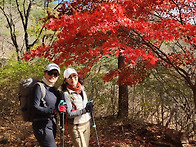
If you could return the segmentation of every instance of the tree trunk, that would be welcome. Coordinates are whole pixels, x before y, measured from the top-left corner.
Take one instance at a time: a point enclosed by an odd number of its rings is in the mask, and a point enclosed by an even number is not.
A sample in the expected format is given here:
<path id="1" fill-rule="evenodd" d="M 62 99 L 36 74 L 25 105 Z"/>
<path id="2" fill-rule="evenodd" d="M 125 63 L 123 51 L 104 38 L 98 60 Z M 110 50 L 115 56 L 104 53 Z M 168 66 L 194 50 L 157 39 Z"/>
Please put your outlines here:
<path id="1" fill-rule="evenodd" d="M 125 83 L 125 85 L 119 86 L 119 100 L 118 104 L 119 102 L 118 106 L 119 104 L 118 118 L 124 118 L 128 117 L 128 87 Z"/>
<path id="2" fill-rule="evenodd" d="M 118 109 L 118 118 L 124 118 L 128 117 L 128 87 L 126 83 L 119 83 L 119 94 Z M 119 69 L 124 66 L 124 57 L 119 55 L 118 60 L 118 69 Z M 123 81 L 120 79 L 122 78 L 119 74 L 119 81 Z"/>

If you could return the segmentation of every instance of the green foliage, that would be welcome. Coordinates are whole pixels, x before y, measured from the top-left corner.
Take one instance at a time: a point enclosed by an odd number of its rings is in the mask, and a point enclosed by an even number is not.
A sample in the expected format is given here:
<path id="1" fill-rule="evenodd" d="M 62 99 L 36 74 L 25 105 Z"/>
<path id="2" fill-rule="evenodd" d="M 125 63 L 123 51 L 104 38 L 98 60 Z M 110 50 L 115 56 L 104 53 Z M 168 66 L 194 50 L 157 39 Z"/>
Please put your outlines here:
<path id="1" fill-rule="evenodd" d="M 27 30 L 27 31 L 30 36 L 35 37 L 37 38 L 41 29 L 41 25 L 40 25 L 39 21 L 35 20 L 37 19 L 32 19 L 31 25 Z"/>
<path id="2" fill-rule="evenodd" d="M 45 17 L 45 14 L 43 8 L 35 7 L 32 8 L 32 13 L 31 14 L 32 18 L 36 20 L 36 21 L 40 21 L 40 19 Z"/>
<path id="3" fill-rule="evenodd" d="M 10 35 L 10 33 L 6 31 L 7 32 L 2 32 L 3 35 L 8 36 Z"/>
<path id="4" fill-rule="evenodd" d="M 49 62 L 44 59 L 40 59 L 36 61 L 31 62 L 28 63 L 24 61 L 21 61 L 19 62 L 13 59 L 10 59 L 0 70 L 0 84 L 9 84 L 7 83 L 13 84 L 17 84 L 21 82 L 21 80 L 22 80 L 28 77 L 33 77 L 38 78 L 42 76 L 45 67 L 48 63 Z M 14 83 L 12 82 L 15 81 Z"/>

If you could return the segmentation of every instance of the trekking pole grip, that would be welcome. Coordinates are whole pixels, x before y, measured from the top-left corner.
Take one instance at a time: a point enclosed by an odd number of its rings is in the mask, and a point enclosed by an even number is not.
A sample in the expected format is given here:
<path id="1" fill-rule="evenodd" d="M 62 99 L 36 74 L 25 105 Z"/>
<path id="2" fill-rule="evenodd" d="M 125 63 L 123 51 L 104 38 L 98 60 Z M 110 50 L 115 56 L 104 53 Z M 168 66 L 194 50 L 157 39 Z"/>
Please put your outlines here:
<path id="1" fill-rule="evenodd" d="M 66 102 L 63 100 L 61 100 L 59 104 L 59 112 L 64 113 L 66 112 Z"/>

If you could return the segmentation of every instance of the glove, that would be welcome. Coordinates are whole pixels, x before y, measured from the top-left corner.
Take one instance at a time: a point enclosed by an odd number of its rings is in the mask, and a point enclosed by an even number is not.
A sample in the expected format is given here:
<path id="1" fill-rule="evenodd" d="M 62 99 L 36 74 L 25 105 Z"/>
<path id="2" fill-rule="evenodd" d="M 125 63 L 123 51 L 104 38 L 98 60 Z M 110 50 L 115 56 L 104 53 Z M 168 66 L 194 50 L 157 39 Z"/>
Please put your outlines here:
<path id="1" fill-rule="evenodd" d="M 90 102 L 88 103 L 87 103 L 85 108 L 86 110 L 86 112 L 92 112 L 93 110 L 93 104 L 94 103 Z"/>
<path id="2" fill-rule="evenodd" d="M 48 107 L 48 114 L 53 115 L 51 114 L 55 114 L 55 108 L 53 107 Z"/>
<path id="3" fill-rule="evenodd" d="M 59 112 L 64 112 L 65 114 L 66 110 L 66 106 L 62 105 L 60 105 L 59 108 Z"/>

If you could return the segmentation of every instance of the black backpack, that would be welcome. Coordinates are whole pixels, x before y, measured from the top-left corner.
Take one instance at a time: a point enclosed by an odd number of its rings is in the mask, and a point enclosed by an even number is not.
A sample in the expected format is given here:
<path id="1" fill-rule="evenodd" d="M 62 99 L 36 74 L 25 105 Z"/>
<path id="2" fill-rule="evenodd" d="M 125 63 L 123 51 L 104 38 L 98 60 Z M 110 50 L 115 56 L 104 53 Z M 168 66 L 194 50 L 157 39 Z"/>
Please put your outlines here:
<path id="1" fill-rule="evenodd" d="M 31 122 L 33 121 L 33 114 L 34 114 L 32 109 L 33 107 L 33 88 L 35 84 L 39 84 L 41 89 L 42 94 L 42 98 L 41 99 L 44 105 L 44 107 L 47 107 L 46 102 L 44 99 L 44 98 L 46 94 L 46 90 L 43 83 L 39 82 L 39 80 L 31 78 L 27 79 L 26 79 L 19 84 L 19 97 L 21 112 L 22 116 L 24 121 Z"/>

